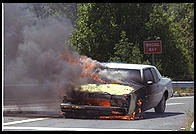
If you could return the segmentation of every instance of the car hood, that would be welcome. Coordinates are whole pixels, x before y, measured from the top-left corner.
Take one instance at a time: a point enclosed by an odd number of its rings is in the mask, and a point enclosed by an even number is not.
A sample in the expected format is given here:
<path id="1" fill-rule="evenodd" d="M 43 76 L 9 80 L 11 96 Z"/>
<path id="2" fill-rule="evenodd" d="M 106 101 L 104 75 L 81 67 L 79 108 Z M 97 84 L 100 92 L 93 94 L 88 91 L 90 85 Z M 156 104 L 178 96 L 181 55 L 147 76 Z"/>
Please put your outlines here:
<path id="1" fill-rule="evenodd" d="M 82 84 L 81 89 L 80 91 L 95 92 L 110 93 L 108 94 L 115 95 L 119 95 L 128 94 L 132 92 L 133 92 L 134 88 L 129 86 L 116 84 L 85 84 L 87 85 L 83 85 Z"/>

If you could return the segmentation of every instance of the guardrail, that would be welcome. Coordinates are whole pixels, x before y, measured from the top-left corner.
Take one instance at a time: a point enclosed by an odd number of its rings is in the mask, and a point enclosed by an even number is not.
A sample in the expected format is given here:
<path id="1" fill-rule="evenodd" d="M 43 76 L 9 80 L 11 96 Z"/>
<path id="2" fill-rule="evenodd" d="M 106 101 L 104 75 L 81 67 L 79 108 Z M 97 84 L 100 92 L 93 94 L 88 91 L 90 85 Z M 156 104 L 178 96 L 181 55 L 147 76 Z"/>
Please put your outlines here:
<path id="1" fill-rule="evenodd" d="M 184 88 L 188 87 L 193 88 L 194 86 L 194 81 L 172 81 L 172 84 L 174 88 L 179 87 L 180 88 Z"/>

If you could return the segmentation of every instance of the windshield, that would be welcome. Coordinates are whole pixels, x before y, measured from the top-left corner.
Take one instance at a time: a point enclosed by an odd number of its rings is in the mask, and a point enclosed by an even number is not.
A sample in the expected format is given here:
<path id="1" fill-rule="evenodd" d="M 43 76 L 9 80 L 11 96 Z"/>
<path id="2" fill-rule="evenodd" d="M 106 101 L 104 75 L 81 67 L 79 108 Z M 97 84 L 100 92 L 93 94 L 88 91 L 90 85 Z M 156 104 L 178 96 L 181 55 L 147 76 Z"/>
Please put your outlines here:
<path id="1" fill-rule="evenodd" d="M 140 70 L 132 69 L 124 69 L 108 68 L 99 68 L 96 72 L 101 80 L 102 80 L 106 83 L 110 83 L 123 84 L 131 86 L 137 86 L 139 83 L 139 86 L 142 82 L 141 79 Z"/>

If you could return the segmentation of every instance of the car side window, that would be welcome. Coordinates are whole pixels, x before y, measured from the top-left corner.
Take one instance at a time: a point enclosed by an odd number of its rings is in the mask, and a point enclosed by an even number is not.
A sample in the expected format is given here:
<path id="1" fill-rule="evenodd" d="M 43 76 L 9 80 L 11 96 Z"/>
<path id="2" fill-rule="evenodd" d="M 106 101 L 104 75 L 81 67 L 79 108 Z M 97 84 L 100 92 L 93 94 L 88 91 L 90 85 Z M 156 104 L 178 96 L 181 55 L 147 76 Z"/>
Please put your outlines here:
<path id="1" fill-rule="evenodd" d="M 160 81 L 160 79 L 157 74 L 157 73 L 154 68 L 151 68 L 153 75 L 155 79 L 155 83 L 158 83 L 156 82 Z"/>
<path id="2" fill-rule="evenodd" d="M 145 82 L 150 81 L 152 81 L 154 84 L 154 79 L 152 73 L 150 69 L 145 69 L 144 72 L 144 78 Z"/>
<path id="3" fill-rule="evenodd" d="M 156 68 L 155 71 L 156 71 L 159 78 L 160 79 L 162 79 L 162 75 L 160 73 Z"/>

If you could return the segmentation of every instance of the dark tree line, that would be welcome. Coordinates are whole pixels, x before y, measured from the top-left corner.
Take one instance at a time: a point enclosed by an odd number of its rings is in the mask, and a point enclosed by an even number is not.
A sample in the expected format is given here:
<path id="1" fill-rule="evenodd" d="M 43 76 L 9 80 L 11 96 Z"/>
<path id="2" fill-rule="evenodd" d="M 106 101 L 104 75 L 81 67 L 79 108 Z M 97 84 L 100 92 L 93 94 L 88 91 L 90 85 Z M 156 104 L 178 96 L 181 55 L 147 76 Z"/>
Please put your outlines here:
<path id="1" fill-rule="evenodd" d="M 80 54 L 88 56 L 101 62 L 119 62 L 141 64 L 151 64 L 151 55 L 143 53 L 143 41 L 154 40 L 161 40 L 163 48 L 162 50 L 162 54 L 155 54 L 155 65 L 160 71 L 164 75 L 176 80 L 194 80 L 194 3 L 171 3 L 167 4 L 155 3 L 85 3 L 81 4 L 71 3 L 59 3 L 53 4 L 49 3 L 39 4 L 35 5 L 30 9 L 40 18 L 51 16 L 63 17 L 65 15 L 70 18 L 74 26 L 74 30 L 68 43 L 72 47 Z"/>
<path id="2" fill-rule="evenodd" d="M 120 62 L 141 64 L 150 64 L 151 60 L 151 55 L 147 55 L 143 53 L 143 41 L 150 40 L 162 40 L 163 47 L 162 54 L 155 54 L 155 66 L 160 70 L 163 75 L 170 77 L 176 80 L 192 80 L 194 75 L 194 35 L 194 3 L 162 4 L 131 3 L 86 3 L 88 4 L 79 5 L 78 10 L 76 28 L 75 28 L 70 41 L 71 46 L 82 55 L 86 55 L 100 61 L 106 62 L 110 61 L 115 62 Z"/>

